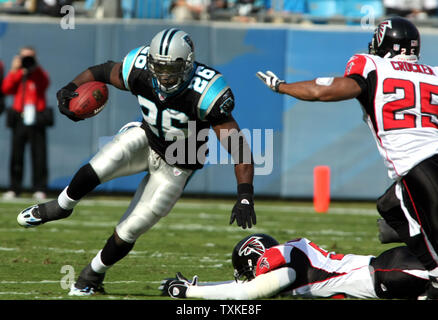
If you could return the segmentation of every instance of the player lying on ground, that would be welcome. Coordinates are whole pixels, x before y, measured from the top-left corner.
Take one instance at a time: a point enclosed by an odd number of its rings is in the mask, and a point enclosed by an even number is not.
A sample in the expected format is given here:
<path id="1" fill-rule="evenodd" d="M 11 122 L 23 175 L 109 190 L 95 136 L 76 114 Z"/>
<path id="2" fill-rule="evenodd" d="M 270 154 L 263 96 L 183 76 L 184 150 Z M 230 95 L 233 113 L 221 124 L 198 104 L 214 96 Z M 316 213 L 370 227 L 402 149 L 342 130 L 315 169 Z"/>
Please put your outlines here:
<path id="1" fill-rule="evenodd" d="M 257 76 L 273 91 L 286 94 L 302 100 L 313 101 L 336 101 L 357 98 L 363 109 L 366 121 L 374 136 L 380 153 L 388 170 L 388 175 L 395 182 L 377 202 L 378 211 L 386 221 L 398 234 L 429 272 L 432 283 L 428 293 L 431 298 L 438 298 L 438 183 L 438 99 L 438 68 L 419 63 L 420 49 L 420 35 L 415 25 L 403 18 L 395 17 L 378 24 L 369 47 L 369 54 L 357 54 L 350 58 L 347 64 L 344 77 L 329 77 L 291 83 L 286 83 L 271 72 L 258 72 Z"/>
<path id="2" fill-rule="evenodd" d="M 60 111 L 74 121 L 80 121 L 69 108 L 69 100 L 75 96 L 75 89 L 86 82 L 98 81 L 110 84 L 119 89 L 129 91 L 138 98 L 143 121 L 126 126 L 85 165 L 76 172 L 70 183 L 54 201 L 31 206 L 20 213 L 17 220 L 23 227 L 32 227 L 51 221 L 68 217 L 81 199 L 100 184 L 118 177 L 144 172 L 149 172 L 141 182 L 127 210 L 104 247 L 83 270 L 70 291 L 70 295 L 90 295 L 103 289 L 102 284 L 106 271 L 129 253 L 138 238 L 169 213 L 181 195 L 192 174 L 203 166 L 207 151 L 207 137 L 198 137 L 198 133 L 207 131 L 210 126 L 231 155 L 235 164 L 238 198 L 231 214 L 230 225 L 235 221 L 243 228 L 250 227 L 257 222 L 253 206 L 253 182 L 254 168 L 250 149 L 231 113 L 234 107 L 233 93 L 220 72 L 195 60 L 194 46 L 189 35 L 180 29 L 171 28 L 159 32 L 152 40 L 150 45 L 141 46 L 129 52 L 122 62 L 109 61 L 103 64 L 91 67 L 80 74 L 71 82 L 57 93 Z M 189 146 L 189 135 L 196 135 L 196 145 L 192 151 Z M 172 152 L 168 153 L 169 148 L 174 148 L 182 152 L 176 155 Z"/>
<path id="3" fill-rule="evenodd" d="M 370 255 L 338 254 L 324 250 L 306 238 L 296 239 L 280 244 L 271 236 L 264 234 L 253 234 L 242 239 L 233 249 L 232 258 L 235 280 L 223 282 L 211 282 L 199 283 L 196 275 L 191 282 L 178 273 L 176 279 L 164 279 L 160 288 L 164 294 L 177 298 L 233 299 L 239 300 L 267 298 L 278 294 L 310 298 L 344 297 L 370 299 L 382 298 L 387 299 L 416 299 L 422 297 L 430 283 L 428 273 L 420 262 L 412 255 L 407 247 L 403 246 L 390 249 L 375 257 Z"/>

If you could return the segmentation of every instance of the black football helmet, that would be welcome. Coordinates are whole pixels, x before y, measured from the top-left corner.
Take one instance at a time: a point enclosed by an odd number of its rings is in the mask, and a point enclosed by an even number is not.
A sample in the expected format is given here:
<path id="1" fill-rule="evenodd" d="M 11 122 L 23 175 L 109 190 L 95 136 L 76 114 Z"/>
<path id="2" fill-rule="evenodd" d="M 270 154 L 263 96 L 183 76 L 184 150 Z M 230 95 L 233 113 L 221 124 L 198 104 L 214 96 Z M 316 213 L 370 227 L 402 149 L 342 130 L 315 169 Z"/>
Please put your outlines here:
<path id="1" fill-rule="evenodd" d="M 257 264 L 258 259 L 264 254 L 265 250 L 271 247 L 275 246 L 279 244 L 277 240 L 266 234 L 253 234 L 244 238 L 234 247 L 232 255 L 232 262 L 234 269 L 234 276 L 237 281 L 245 276 L 247 280 L 252 280 L 255 276 L 255 272 Z"/>
<path id="2" fill-rule="evenodd" d="M 397 55 L 403 54 L 408 56 L 415 55 L 419 60 L 420 52 L 420 35 L 418 30 L 415 25 L 405 18 L 397 17 L 393 17 L 380 23 L 375 30 L 372 40 L 369 44 L 369 53 L 375 55 L 386 58 L 391 58 Z"/>

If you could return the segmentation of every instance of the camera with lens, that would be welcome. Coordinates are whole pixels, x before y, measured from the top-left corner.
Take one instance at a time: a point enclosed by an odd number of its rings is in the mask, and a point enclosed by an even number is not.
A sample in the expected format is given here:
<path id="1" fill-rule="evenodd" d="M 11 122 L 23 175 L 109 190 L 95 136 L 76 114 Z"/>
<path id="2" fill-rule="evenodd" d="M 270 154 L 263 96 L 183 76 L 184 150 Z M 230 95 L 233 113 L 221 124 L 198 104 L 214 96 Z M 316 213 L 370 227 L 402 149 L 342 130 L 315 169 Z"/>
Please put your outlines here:
<path id="1" fill-rule="evenodd" d="M 22 57 L 22 67 L 28 70 L 31 69 L 36 66 L 36 59 L 32 56 L 24 56 L 26 57 Z"/>

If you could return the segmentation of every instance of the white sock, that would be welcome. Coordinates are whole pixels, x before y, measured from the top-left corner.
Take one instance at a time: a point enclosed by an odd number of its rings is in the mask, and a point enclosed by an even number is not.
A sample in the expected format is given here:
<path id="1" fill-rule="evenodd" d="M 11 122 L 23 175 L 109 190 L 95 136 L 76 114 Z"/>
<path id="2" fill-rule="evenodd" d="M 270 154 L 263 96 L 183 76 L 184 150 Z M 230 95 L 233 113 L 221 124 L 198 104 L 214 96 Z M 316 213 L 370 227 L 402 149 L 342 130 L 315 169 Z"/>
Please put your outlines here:
<path id="1" fill-rule="evenodd" d="M 60 194 L 58 197 L 58 202 L 59 206 L 65 210 L 70 210 L 74 208 L 79 201 L 80 200 L 74 200 L 70 198 L 67 194 L 68 185 Z"/>
<path id="2" fill-rule="evenodd" d="M 101 259 L 101 254 L 102 250 L 100 250 L 91 262 L 91 268 L 97 273 L 104 273 L 112 266 L 107 266 L 104 264 L 103 263 Z"/>

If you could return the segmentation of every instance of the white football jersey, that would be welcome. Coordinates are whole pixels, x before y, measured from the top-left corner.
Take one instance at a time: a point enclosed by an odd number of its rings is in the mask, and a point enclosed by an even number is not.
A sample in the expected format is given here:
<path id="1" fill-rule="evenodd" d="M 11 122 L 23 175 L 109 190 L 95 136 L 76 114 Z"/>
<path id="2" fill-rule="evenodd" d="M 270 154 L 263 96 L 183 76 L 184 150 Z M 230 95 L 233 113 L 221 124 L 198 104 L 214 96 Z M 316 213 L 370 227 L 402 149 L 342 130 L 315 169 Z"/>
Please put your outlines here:
<path id="1" fill-rule="evenodd" d="M 257 276 L 267 273 L 278 268 L 286 266 L 295 270 L 297 275 L 295 281 L 291 284 L 289 293 L 293 295 L 310 298 L 315 297 L 332 297 L 338 295 L 342 295 L 347 297 L 364 298 L 377 298 L 374 288 L 373 279 L 370 272 L 370 261 L 373 256 L 369 255 L 368 256 L 349 254 L 338 254 L 324 250 L 306 238 L 301 238 L 267 249 L 264 254 L 258 261 L 256 272 Z"/>
<path id="2" fill-rule="evenodd" d="M 396 180 L 406 174 L 413 167 L 420 162 L 438 153 L 438 68 L 420 64 L 415 60 L 410 60 L 398 58 L 389 59 L 367 54 L 356 54 L 348 61 L 344 76 L 350 77 L 356 80 L 363 90 L 361 95 L 357 97 L 363 108 L 365 115 L 365 119 L 375 138 L 380 153 L 388 170 L 389 177 Z"/>

